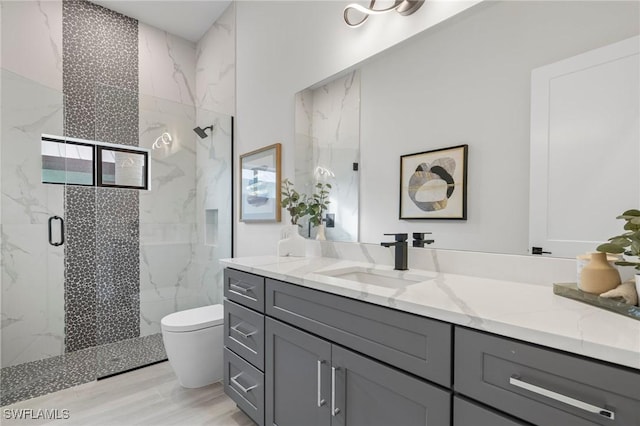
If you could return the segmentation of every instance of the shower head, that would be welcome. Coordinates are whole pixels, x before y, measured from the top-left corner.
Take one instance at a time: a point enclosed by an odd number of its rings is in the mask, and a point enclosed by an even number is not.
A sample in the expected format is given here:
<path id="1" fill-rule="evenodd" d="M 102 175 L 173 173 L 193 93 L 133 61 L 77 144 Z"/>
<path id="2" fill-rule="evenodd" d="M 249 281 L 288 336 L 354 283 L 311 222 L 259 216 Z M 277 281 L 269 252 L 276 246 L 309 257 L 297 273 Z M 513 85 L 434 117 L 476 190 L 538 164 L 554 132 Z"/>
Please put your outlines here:
<path id="1" fill-rule="evenodd" d="M 204 128 L 198 127 L 197 127 L 193 129 L 199 137 L 203 139 L 207 137 L 208 136 L 206 132 L 206 130 L 210 130 L 213 131 L 214 126 L 212 125 L 209 126 Z"/>

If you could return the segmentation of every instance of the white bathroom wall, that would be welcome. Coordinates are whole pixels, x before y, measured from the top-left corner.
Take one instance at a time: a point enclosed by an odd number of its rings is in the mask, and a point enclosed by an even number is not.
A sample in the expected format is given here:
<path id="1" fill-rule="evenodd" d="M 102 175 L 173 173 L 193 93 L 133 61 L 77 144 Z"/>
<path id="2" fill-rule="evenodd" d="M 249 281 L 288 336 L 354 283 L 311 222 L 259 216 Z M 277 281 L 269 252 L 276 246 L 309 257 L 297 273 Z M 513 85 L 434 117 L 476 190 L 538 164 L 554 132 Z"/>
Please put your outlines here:
<path id="1" fill-rule="evenodd" d="M 353 65 L 470 7 L 479 2 L 447 1 L 428 2 L 412 16 L 406 17 L 394 14 L 373 17 L 364 25 L 358 28 L 349 28 L 341 18 L 347 1 L 310 1 L 298 2 L 244 1 L 237 3 L 237 127 L 237 155 L 278 142 L 283 144 L 283 176 L 294 176 L 294 94 L 299 91 Z M 237 255 L 242 256 L 274 253 L 282 223 L 264 224 L 247 224 L 237 223 Z"/>
<path id="2" fill-rule="evenodd" d="M 1 291 L 2 368 L 63 353 L 64 323 L 64 267 L 63 248 L 50 246 L 47 242 L 47 220 L 49 216 L 63 214 L 63 190 L 61 186 L 41 185 L 40 133 L 63 134 L 62 61 L 62 5 L 60 1 L 40 2 L 1 2 L 2 15 L 0 25 L 2 36 L 1 52 L 2 56 L 1 127 L 1 183 L 2 284 Z"/>

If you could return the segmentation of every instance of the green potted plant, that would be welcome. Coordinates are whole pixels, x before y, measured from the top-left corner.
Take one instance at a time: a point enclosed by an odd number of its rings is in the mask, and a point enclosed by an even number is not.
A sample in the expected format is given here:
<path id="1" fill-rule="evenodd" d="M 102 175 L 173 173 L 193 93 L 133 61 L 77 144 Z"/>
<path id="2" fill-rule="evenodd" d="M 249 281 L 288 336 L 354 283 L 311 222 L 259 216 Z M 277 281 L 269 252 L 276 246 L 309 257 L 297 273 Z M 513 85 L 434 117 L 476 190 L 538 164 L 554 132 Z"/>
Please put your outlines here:
<path id="1" fill-rule="evenodd" d="M 298 225 L 298 220 L 307 214 L 308 209 L 307 198 L 306 194 L 300 194 L 295 190 L 294 185 L 288 178 L 285 178 L 282 183 L 282 196 L 281 205 L 289 212 L 291 220 L 291 225 Z"/>
<path id="2" fill-rule="evenodd" d="M 328 199 L 330 190 L 333 187 L 328 183 L 318 183 L 315 185 L 316 191 L 308 200 L 307 212 L 310 216 L 309 222 L 317 228 L 316 240 L 326 240 L 323 219 L 323 213 L 327 210 L 330 203 Z"/>
<path id="3" fill-rule="evenodd" d="M 305 256 L 306 250 L 306 244 L 304 238 L 299 234 L 298 227 L 298 223 L 299 219 L 307 214 L 308 209 L 307 196 L 299 193 L 295 190 L 294 185 L 287 177 L 282 181 L 281 190 L 282 195 L 281 204 L 282 208 L 286 209 L 290 215 L 291 225 L 284 227 L 281 233 L 281 239 L 278 244 L 278 256 Z"/>
<path id="4" fill-rule="evenodd" d="M 622 254 L 626 257 L 622 260 L 615 262 L 618 266 L 633 266 L 636 270 L 635 281 L 636 289 L 640 296 L 640 210 L 634 209 L 626 211 L 616 218 L 625 220 L 624 228 L 625 232 L 619 235 L 609 238 L 609 242 L 600 245 L 596 249 L 601 252 L 616 254 Z"/>

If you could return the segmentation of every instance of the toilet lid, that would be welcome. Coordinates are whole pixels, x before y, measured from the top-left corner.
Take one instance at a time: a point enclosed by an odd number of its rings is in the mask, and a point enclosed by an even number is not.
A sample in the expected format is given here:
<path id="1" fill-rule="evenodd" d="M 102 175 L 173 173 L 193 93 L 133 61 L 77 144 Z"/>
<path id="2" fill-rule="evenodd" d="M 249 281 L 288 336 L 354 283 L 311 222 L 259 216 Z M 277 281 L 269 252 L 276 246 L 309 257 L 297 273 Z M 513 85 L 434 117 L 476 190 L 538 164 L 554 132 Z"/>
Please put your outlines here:
<path id="1" fill-rule="evenodd" d="M 200 330 L 209 327 L 222 324 L 224 318 L 223 305 L 218 304 L 176 312 L 168 315 L 162 318 L 161 323 L 162 329 L 166 331 L 181 332 Z"/>

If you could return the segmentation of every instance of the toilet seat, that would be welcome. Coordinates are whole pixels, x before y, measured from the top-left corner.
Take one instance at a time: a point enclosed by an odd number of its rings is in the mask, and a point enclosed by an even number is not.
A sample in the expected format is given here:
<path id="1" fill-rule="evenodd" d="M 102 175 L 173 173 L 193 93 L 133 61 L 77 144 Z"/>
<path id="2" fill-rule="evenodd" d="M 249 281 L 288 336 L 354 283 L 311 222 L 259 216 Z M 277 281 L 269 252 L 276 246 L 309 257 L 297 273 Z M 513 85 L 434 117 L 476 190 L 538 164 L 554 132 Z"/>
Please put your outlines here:
<path id="1" fill-rule="evenodd" d="M 163 331 L 178 332 L 186 332 L 199 330 L 214 326 L 223 324 L 224 314 L 222 305 L 212 305 L 176 312 L 163 317 L 161 321 L 161 326 Z"/>

